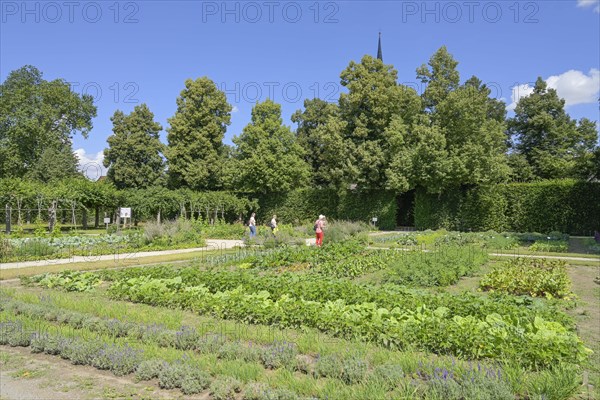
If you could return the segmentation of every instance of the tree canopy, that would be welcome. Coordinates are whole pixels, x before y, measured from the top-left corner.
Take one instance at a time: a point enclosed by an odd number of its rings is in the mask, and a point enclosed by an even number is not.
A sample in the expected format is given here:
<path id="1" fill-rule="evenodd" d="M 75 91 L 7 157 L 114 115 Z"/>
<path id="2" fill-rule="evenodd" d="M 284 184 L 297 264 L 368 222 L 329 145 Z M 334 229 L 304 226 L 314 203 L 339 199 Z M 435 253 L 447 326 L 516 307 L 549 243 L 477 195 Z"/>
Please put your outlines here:
<path id="1" fill-rule="evenodd" d="M 177 99 L 177 112 L 168 121 L 170 125 L 167 129 L 168 146 L 165 153 L 167 159 L 169 180 L 172 187 L 186 187 L 198 190 L 213 190 L 222 186 L 221 177 L 222 173 L 221 166 L 223 140 L 227 127 L 230 123 L 232 107 L 227 101 L 225 94 L 217 88 L 216 84 L 206 76 L 195 80 L 188 79 L 185 83 L 185 88 Z"/>
<path id="2" fill-rule="evenodd" d="M 111 119 L 113 123 L 113 135 L 108 137 L 107 142 L 109 147 L 104 150 L 104 166 L 108 167 L 107 178 L 114 183 L 117 188 L 144 188 L 164 184 L 165 164 L 162 155 L 165 146 L 160 142 L 159 133 L 162 129 L 161 125 L 154 121 L 154 116 L 145 103 L 135 107 L 129 115 L 125 115 L 122 111 L 117 110 Z"/>
<path id="3" fill-rule="evenodd" d="M 47 81 L 43 79 L 42 72 L 32 66 L 27 65 L 19 69 L 12 71 L 0 86 L 0 177 L 24 177 L 41 180 L 59 179 L 63 177 L 75 175 L 77 170 L 77 159 L 73 153 L 72 144 L 73 136 L 79 132 L 83 137 L 87 137 L 92 128 L 92 118 L 96 116 L 96 109 L 91 95 L 80 95 L 72 91 L 70 85 L 62 79 Z"/>

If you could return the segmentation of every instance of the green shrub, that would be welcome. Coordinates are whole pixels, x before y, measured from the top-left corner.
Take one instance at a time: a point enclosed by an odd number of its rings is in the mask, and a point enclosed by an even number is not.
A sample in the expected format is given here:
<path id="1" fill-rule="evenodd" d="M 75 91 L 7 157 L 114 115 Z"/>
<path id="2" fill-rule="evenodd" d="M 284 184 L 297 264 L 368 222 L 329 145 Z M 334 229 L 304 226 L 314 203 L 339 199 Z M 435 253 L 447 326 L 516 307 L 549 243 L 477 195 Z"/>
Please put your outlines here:
<path id="1" fill-rule="evenodd" d="M 180 388 L 185 374 L 185 368 L 180 364 L 168 364 L 163 367 L 160 371 L 158 376 L 159 382 L 159 387 L 163 389 L 169 389 Z"/>
<path id="2" fill-rule="evenodd" d="M 372 377 L 376 380 L 382 382 L 388 390 L 392 390 L 397 386 L 399 381 L 404 377 L 404 372 L 401 366 L 396 364 L 383 364 L 375 367 L 372 373 Z"/>
<path id="3" fill-rule="evenodd" d="M 183 376 L 181 380 L 181 389 L 183 393 L 188 395 L 193 394 L 199 393 L 208 388 L 210 384 L 211 380 L 210 376 L 205 372 L 199 369 L 199 367 L 195 365 L 186 365 L 184 368 L 184 372 Z"/>
<path id="4" fill-rule="evenodd" d="M 70 360 L 73 365 L 92 365 L 95 358 L 101 349 L 101 345 L 99 342 L 92 340 L 83 340 L 80 339 L 76 340 L 71 340 L 68 346 L 65 347 L 61 353 L 61 357 Z M 114 366 L 108 368 L 112 370 L 116 369 L 119 370 L 117 374 L 126 375 L 132 371 L 126 367 L 120 367 Z"/>
<path id="5" fill-rule="evenodd" d="M 226 378 L 218 378 L 213 381 L 210 385 L 210 393 L 212 397 L 216 400 L 235 400 L 236 394 L 241 391 L 241 383 L 237 380 L 233 378 L 228 377 Z"/>
<path id="6" fill-rule="evenodd" d="M 121 346 L 104 344 L 95 355 L 92 360 L 92 365 L 97 368 L 103 370 L 109 370 L 114 374 L 118 376 L 127 375 L 134 372 L 141 361 L 142 352 L 127 346 Z"/>
<path id="7" fill-rule="evenodd" d="M 298 400 L 299 396 L 292 392 L 288 390 L 282 389 L 273 389 L 268 386 L 264 384 L 258 383 L 250 383 L 245 387 L 244 391 L 243 400 Z"/>
<path id="8" fill-rule="evenodd" d="M 137 367 L 135 373 L 137 379 L 143 381 L 147 381 L 156 378 L 160 376 L 161 372 L 168 364 L 162 360 L 156 359 L 149 359 L 141 362 Z"/>
<path id="9" fill-rule="evenodd" d="M 260 360 L 266 368 L 273 369 L 285 367 L 291 367 L 294 365 L 298 351 L 295 344 L 286 342 L 278 342 L 262 348 L 260 352 Z"/>

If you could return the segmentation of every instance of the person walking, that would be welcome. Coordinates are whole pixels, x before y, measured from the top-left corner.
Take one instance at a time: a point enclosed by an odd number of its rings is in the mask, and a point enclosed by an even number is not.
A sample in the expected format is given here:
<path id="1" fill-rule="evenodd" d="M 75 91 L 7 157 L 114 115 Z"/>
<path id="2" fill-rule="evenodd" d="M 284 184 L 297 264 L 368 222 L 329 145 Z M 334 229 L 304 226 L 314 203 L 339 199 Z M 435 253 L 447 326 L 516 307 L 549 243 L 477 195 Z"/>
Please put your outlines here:
<path id="1" fill-rule="evenodd" d="M 319 215 L 319 217 L 315 222 L 314 228 L 316 235 L 316 246 L 321 247 L 323 242 L 324 234 L 325 220 L 325 216 L 323 215 Z"/>
<path id="2" fill-rule="evenodd" d="M 250 238 L 252 238 L 256 236 L 256 228 L 255 213 L 252 213 L 248 223 L 250 231 Z"/>
<path id="3" fill-rule="evenodd" d="M 277 226 L 276 215 L 273 215 L 272 220 L 271 218 L 270 226 L 272 230 L 273 235 L 275 235 L 277 231 Z"/>

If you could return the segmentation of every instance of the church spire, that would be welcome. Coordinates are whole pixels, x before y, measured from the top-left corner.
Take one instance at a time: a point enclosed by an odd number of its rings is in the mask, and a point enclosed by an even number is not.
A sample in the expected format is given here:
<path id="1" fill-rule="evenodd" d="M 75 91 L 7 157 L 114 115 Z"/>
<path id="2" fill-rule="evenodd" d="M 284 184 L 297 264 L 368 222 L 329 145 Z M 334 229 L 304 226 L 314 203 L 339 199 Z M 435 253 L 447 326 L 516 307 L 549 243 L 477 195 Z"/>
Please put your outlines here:
<path id="1" fill-rule="evenodd" d="M 377 54 L 377 58 L 382 61 L 383 61 L 382 55 L 381 40 L 381 32 L 379 32 L 378 49 Z"/>

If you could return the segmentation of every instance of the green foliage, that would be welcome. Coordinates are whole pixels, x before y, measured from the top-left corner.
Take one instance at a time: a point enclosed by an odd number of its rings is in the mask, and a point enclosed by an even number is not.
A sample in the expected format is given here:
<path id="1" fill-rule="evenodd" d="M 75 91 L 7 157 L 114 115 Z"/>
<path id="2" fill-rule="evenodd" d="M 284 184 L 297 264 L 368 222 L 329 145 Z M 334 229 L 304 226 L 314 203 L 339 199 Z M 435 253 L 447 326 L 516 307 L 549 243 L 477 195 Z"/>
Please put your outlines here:
<path id="1" fill-rule="evenodd" d="M 553 242 L 551 243 L 549 242 L 538 241 L 527 248 L 532 251 L 547 252 L 561 252 L 563 253 L 568 251 L 568 243 L 565 241 Z"/>
<path id="2" fill-rule="evenodd" d="M 234 179 L 234 187 L 250 193 L 273 193 L 286 192 L 299 187 L 303 187 L 308 184 L 310 175 L 309 166 L 303 159 L 304 150 L 297 142 L 289 127 L 282 125 L 281 112 L 281 106 L 270 100 L 256 104 L 252 111 L 252 120 L 244 129 L 241 135 L 232 139 L 237 146 L 235 154 L 237 173 Z"/>
<path id="3" fill-rule="evenodd" d="M 304 110 L 297 110 L 291 117 L 292 122 L 297 123 L 298 127 L 296 131 L 297 141 L 300 146 L 305 149 L 304 159 L 311 168 L 312 174 L 311 180 L 314 186 L 337 188 L 343 184 L 345 176 L 344 170 L 347 160 L 342 132 L 345 127 L 345 123 L 341 121 L 337 104 L 316 98 L 304 100 Z"/>
<path id="4" fill-rule="evenodd" d="M 90 95 L 80 95 L 71 90 L 69 83 L 62 79 L 47 81 L 43 79 L 41 71 L 29 64 L 9 73 L 7 78 L 0 86 L 0 151 L 0 177 L 26 177 L 43 181 L 77 175 L 77 159 L 72 150 L 72 138 L 78 131 L 85 139 L 92 128 L 92 120 L 96 115 L 96 108 Z"/>
<path id="5" fill-rule="evenodd" d="M 498 266 L 494 266 L 492 270 L 483 277 L 480 282 L 480 288 L 484 290 L 497 291 L 519 295 L 526 294 L 534 297 L 561 298 L 568 299 L 571 294 L 570 290 L 571 286 L 571 281 L 566 270 L 566 263 L 563 261 L 553 261 L 542 259 L 536 259 L 518 258 L 509 261 Z"/>
<path id="6" fill-rule="evenodd" d="M 111 118 L 113 125 L 113 135 L 108 137 L 107 142 L 109 147 L 104 150 L 104 166 L 108 168 L 107 175 L 108 179 L 113 182 L 117 188 L 144 188 L 164 184 L 164 162 L 162 156 L 164 145 L 160 142 L 159 133 L 162 129 L 161 125 L 154 121 L 154 116 L 145 103 L 135 107 L 128 116 L 118 109 Z"/>
<path id="7" fill-rule="evenodd" d="M 48 288 L 57 288 L 69 291 L 83 292 L 92 290 L 103 282 L 100 279 L 95 273 L 87 272 L 67 271 L 69 270 L 54 274 L 47 274 L 37 277 L 32 281 L 37 281 L 40 286 Z"/>
<path id="8" fill-rule="evenodd" d="M 571 234 L 591 234 L 600 224 L 600 203 L 595 200 L 600 197 L 600 184 L 592 182 L 584 182 L 569 180 L 560 180 L 531 183 L 519 183 L 484 186 L 436 195 L 427 194 L 423 191 L 417 191 L 415 201 L 415 224 L 418 229 L 434 229 L 441 228 L 461 230 L 495 230 L 501 232 L 567 232 Z"/>
<path id="9" fill-rule="evenodd" d="M 196 244 L 198 248 L 204 246 L 203 225 L 193 221 L 180 218 L 173 221 L 165 221 L 159 224 L 154 222 L 147 222 L 144 226 L 143 240 L 147 245 L 151 244 L 157 246 L 174 246 L 182 244 L 191 243 Z"/>
<path id="10" fill-rule="evenodd" d="M 515 148 L 527 161 L 533 171 L 536 178 L 547 179 L 572 178 L 589 178 L 588 164 L 593 159 L 598 137 L 596 123 L 584 118 L 579 121 L 573 120 L 565 111 L 565 100 L 558 97 L 556 89 L 548 89 L 548 85 L 541 77 L 537 78 L 532 95 L 521 97 L 515 109 L 515 117 L 508 120 L 509 130 Z M 587 176 L 581 173 L 586 170 Z"/>
<path id="11" fill-rule="evenodd" d="M 448 286 L 456 283 L 462 277 L 471 275 L 487 262 L 487 253 L 473 247 L 449 247 L 443 246 L 425 254 L 421 250 L 409 252 L 401 252 L 401 257 L 396 257 L 390 268 L 386 270 L 385 280 L 393 283 L 412 286 Z"/>
<path id="12" fill-rule="evenodd" d="M 185 81 L 185 86 L 177 100 L 177 110 L 174 116 L 168 120 L 170 126 L 167 130 L 168 147 L 165 151 L 168 165 L 168 172 L 171 185 L 175 188 L 186 187 L 196 190 L 213 190 L 221 188 L 222 180 L 222 159 L 223 145 L 222 141 L 227 127 L 230 123 L 232 106 L 227 102 L 225 93 L 219 90 L 216 84 L 206 76 L 195 80 L 189 79 Z"/>
<path id="13" fill-rule="evenodd" d="M 388 130 L 394 124 L 394 129 L 406 124 L 410 126 L 413 120 L 421 110 L 421 102 L 415 90 L 397 83 L 397 71 L 390 65 L 386 65 L 381 60 L 365 55 L 359 63 L 352 61 L 340 75 L 342 85 L 349 91 L 340 95 L 339 104 L 341 120 L 346 123 L 336 125 L 343 128 L 344 142 L 346 149 L 343 155 L 347 156 L 347 167 L 344 172 L 345 182 L 358 185 L 359 189 L 382 189 L 388 187 L 386 173 L 395 150 L 388 145 L 392 135 Z"/>
<path id="14" fill-rule="evenodd" d="M 559 323 L 545 320 L 536 315 L 532 321 L 495 313 L 480 317 L 468 314 L 464 316 L 454 315 L 445 305 L 432 310 L 422 305 L 416 309 L 384 308 L 374 303 L 347 304 L 342 300 L 320 302 L 291 297 L 287 293 L 275 299 L 266 291 L 246 290 L 241 286 L 235 289 L 212 293 L 205 285 L 187 286 L 180 277 L 169 279 L 155 279 L 142 277 L 116 281 L 111 287 L 111 293 L 115 298 L 150 304 L 191 309 L 202 314 L 207 313 L 223 318 L 261 324 L 275 324 L 281 327 L 314 327 L 334 335 L 371 341 L 392 348 L 403 348 L 410 345 L 426 351 L 447 353 L 469 358 L 505 358 L 517 360 L 526 365 L 543 366 L 556 361 L 580 362 L 586 358 L 589 352 L 577 336 Z"/>
<path id="15" fill-rule="evenodd" d="M 376 190 L 354 191 L 337 191 L 330 189 L 320 189 L 306 188 L 278 194 L 259 196 L 258 201 L 260 208 L 256 218 L 263 220 L 269 219 L 275 213 L 278 217 L 278 221 L 295 224 L 314 223 L 319 214 L 324 214 L 329 221 L 340 220 L 370 223 L 373 217 L 378 217 L 376 227 L 382 229 L 394 229 L 396 225 L 396 196 L 392 191 Z"/>

